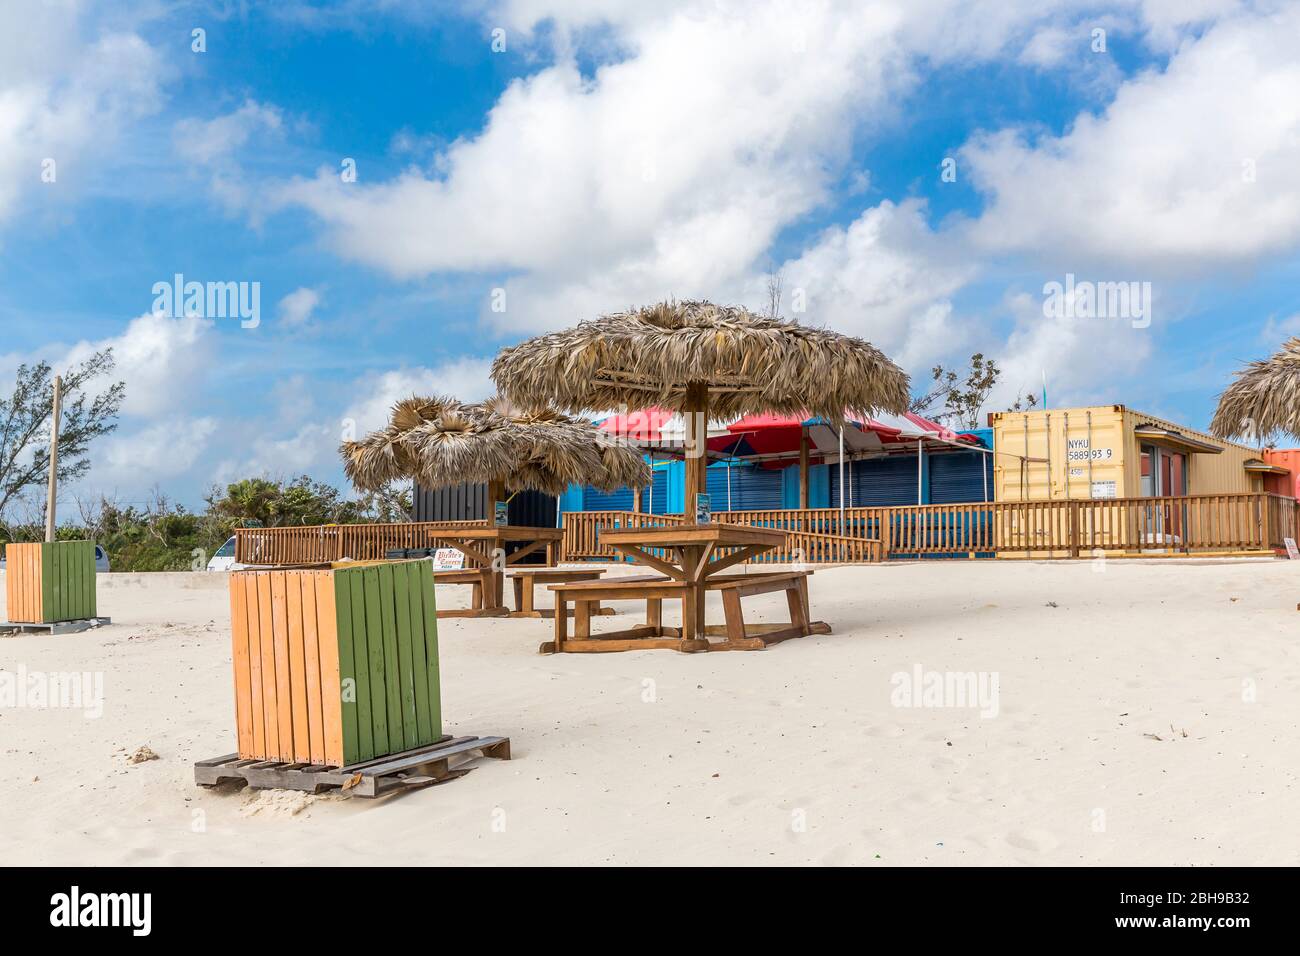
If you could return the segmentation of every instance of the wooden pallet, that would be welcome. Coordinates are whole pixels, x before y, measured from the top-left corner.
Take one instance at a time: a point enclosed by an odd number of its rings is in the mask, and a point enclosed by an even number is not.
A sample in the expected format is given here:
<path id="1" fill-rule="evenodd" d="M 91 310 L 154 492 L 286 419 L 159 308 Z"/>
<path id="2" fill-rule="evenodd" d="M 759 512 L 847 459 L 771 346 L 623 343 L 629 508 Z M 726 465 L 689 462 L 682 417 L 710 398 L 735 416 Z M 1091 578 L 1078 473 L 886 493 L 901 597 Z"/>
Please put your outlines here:
<path id="1" fill-rule="evenodd" d="M 316 793 L 338 789 L 350 796 L 373 798 L 436 784 L 465 775 L 470 768 L 449 765 L 452 758 L 478 753 L 485 757 L 508 760 L 511 756 L 509 737 L 452 737 L 448 736 L 434 744 L 343 767 L 239 758 L 238 753 L 196 762 L 194 766 L 196 785 L 208 787 L 239 780 L 256 789 L 288 789 Z"/>
<path id="2" fill-rule="evenodd" d="M 4 635 L 18 633 L 45 633 L 56 635 L 75 633 L 110 624 L 112 619 L 106 617 L 97 617 L 87 619 L 71 621 L 24 623 L 26 622 L 0 622 L 0 634 Z"/>

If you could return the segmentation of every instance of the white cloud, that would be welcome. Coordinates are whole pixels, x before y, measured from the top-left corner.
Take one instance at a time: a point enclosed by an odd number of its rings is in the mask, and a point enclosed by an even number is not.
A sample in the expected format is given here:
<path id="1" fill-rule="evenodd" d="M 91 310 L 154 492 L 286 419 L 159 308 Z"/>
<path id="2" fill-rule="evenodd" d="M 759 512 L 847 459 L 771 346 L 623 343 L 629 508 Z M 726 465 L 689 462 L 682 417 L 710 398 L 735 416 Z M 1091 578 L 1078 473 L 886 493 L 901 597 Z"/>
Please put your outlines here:
<path id="1" fill-rule="evenodd" d="M 301 328 L 309 322 L 315 310 L 321 302 L 321 295 L 317 290 L 306 287 L 300 287 L 280 300 L 278 307 L 281 324 L 288 328 Z"/>
<path id="2" fill-rule="evenodd" d="M 194 406 L 201 398 L 203 384 L 215 350 L 211 321 L 191 316 L 176 318 L 147 312 L 131 321 L 122 334 L 95 341 L 81 341 L 69 350 L 61 365 L 71 365 L 102 349 L 112 347 L 115 364 L 111 379 L 126 382 L 126 395 L 122 410 L 124 415 L 150 418 L 174 412 L 177 408 Z"/>
<path id="3" fill-rule="evenodd" d="M 0 11 L 0 223 L 14 214 L 22 193 L 42 189 L 61 197 L 91 178 L 90 162 L 102 163 L 111 144 L 132 121 L 155 112 L 161 104 L 160 81 L 167 72 L 155 50 L 136 33 L 128 31 L 105 31 L 88 39 L 83 33 L 95 33 L 94 25 L 84 24 L 81 4 L 17 4 Z"/>
<path id="4" fill-rule="evenodd" d="M 168 418 L 128 434 L 115 434 L 103 440 L 93 453 L 94 469 L 90 477 L 91 483 L 101 486 L 128 483 L 137 488 L 143 477 L 149 481 L 172 478 L 188 473 L 199 461 L 219 426 L 216 418 L 176 416 Z"/>
<path id="5" fill-rule="evenodd" d="M 959 334 L 953 323 L 950 296 L 972 278 L 976 269 L 954 238 L 934 234 L 925 222 L 922 202 L 910 200 L 897 205 L 887 201 L 866 211 L 846 228 L 830 228 L 798 258 L 783 265 L 786 314 L 867 338 L 906 366 L 928 362 L 950 350 Z M 795 295 L 806 295 L 807 316 L 790 313 Z"/>
<path id="6" fill-rule="evenodd" d="M 977 138 L 962 151 L 965 166 L 992 201 L 972 232 L 985 249 L 1029 252 L 1080 267 L 1089 262 L 1165 272 L 1199 273 L 1209 264 L 1247 263 L 1294 248 L 1300 241 L 1300 63 L 1293 52 L 1300 31 L 1300 5 L 1292 5 L 1273 16 L 1234 18 L 1216 25 L 1195 42 L 1185 42 L 1164 71 L 1149 71 L 1124 83 L 1103 115 L 1080 114 L 1066 135 L 1032 141 L 1021 131 L 1005 130 Z"/>
<path id="7" fill-rule="evenodd" d="M 1280 319 L 1276 316 L 1270 316 L 1266 321 L 1259 335 L 1259 341 L 1275 347 L 1281 342 L 1292 337 L 1300 334 L 1300 313 L 1295 313 Z"/>
<path id="8" fill-rule="evenodd" d="M 670 294 L 694 294 L 743 283 L 781 228 L 827 199 L 860 118 L 886 107 L 888 94 L 909 80 L 894 33 L 897 8 L 814 2 L 795 11 L 777 3 L 734 8 L 704 4 L 631 18 L 621 39 L 634 54 L 585 77 L 569 56 L 511 85 L 494 106 L 480 135 L 455 142 L 440 157 L 437 176 L 413 169 L 383 184 L 341 183 L 334 169 L 288 190 L 287 199 L 307 206 L 324 222 L 335 250 L 401 278 L 443 271 L 514 271 L 508 312 L 484 318 L 515 330 L 568 324 L 590 303 L 605 308 Z"/>
<path id="9" fill-rule="evenodd" d="M 501 333 L 520 334 L 567 325 L 579 318 L 670 296 L 759 301 L 765 257 L 781 232 L 833 199 L 856 138 L 893 119 L 924 68 L 1022 56 L 1041 65 L 1059 63 L 1074 43 L 1081 58 L 1089 38 L 1077 5 L 1060 0 L 1029 0 L 977 6 L 952 0 L 913 0 L 867 4 L 826 0 L 793 6 L 781 3 L 556 3 L 545 0 L 515 0 L 494 5 L 483 20 L 506 28 L 514 50 L 540 36 L 552 44 L 553 63 L 511 83 L 491 110 L 480 133 L 453 142 L 426 168 L 414 166 L 388 181 L 343 183 L 333 167 L 283 190 L 282 201 L 307 207 L 322 223 L 334 251 L 402 279 L 455 271 L 484 274 L 483 322 Z M 836 289 L 814 321 L 849 321 L 855 331 L 878 325 L 885 342 L 907 356 L 921 355 L 951 327 L 949 295 L 973 270 L 956 267 L 923 247 L 928 229 L 903 229 L 917 214 L 888 209 L 893 228 L 884 229 L 882 208 L 865 211 L 854 235 L 818 239 L 837 248 L 807 249 L 802 266 Z M 1116 30 L 1160 29 L 1173 36 L 1202 21 L 1203 10 L 1184 15 L 1119 0 L 1120 14 L 1097 18 Z M 600 54 L 595 74 L 580 72 L 578 51 Z M 489 310 L 490 290 L 499 286 L 507 291 L 505 311 Z M 1087 82 L 1114 79 L 1100 64 L 1084 71 Z M 926 292 L 925 268 L 938 269 L 937 288 Z M 891 266 L 852 257 L 857 250 Z M 848 278 L 829 275 L 832 264 Z"/>
<path id="10" fill-rule="evenodd" d="M 1156 340 L 1150 328 L 1134 328 L 1130 322 L 1118 319 L 1051 319 L 1044 316 L 1042 295 L 1016 292 L 1007 299 L 1006 310 L 1015 318 L 1015 327 L 999 352 L 993 356 L 1002 370 L 1000 381 L 986 404 L 986 409 L 1005 408 L 1023 394 L 1041 395 L 1042 380 L 1045 372 L 1052 406 L 1089 404 L 1114 401 L 1116 385 L 1150 367 L 1150 356 Z"/>
<path id="11" fill-rule="evenodd" d="M 1077 43 L 1077 37 L 1065 29 L 1053 26 L 1042 29 L 1033 35 L 1020 52 L 1018 59 L 1023 63 L 1034 66 L 1043 67 L 1055 66 L 1065 60 L 1072 44 Z"/>
<path id="12" fill-rule="evenodd" d="M 314 409 L 308 420 L 295 422 L 275 421 L 252 422 L 240 430 L 238 447 L 230 452 L 214 470 L 212 480 L 219 484 L 254 475 L 289 477 L 304 473 L 329 476 L 334 481 L 341 468 L 337 448 L 345 436 L 357 436 L 385 426 L 393 403 L 412 395 L 450 395 L 465 401 L 483 400 L 494 391 L 489 376 L 491 358 L 464 357 L 433 367 L 406 367 L 359 379 L 341 392 L 357 396 L 343 405 L 335 405 L 336 415 L 326 420 Z"/>
<path id="13" fill-rule="evenodd" d="M 182 157 L 194 163 L 208 165 L 226 158 L 243 148 L 255 137 L 276 138 L 285 124 L 281 111 L 276 107 L 259 103 L 251 99 L 246 101 L 236 110 L 209 120 L 186 118 L 176 122 L 173 133 L 175 148 Z"/>
<path id="14" fill-rule="evenodd" d="M 479 401 L 489 397 L 495 390 L 489 376 L 492 360 L 488 358 L 466 357 L 453 360 L 435 367 L 411 367 L 392 370 L 357 384 L 366 389 L 360 398 L 349 404 L 342 417 L 345 422 L 354 423 L 357 435 L 381 427 L 387 422 L 390 409 L 398 400 L 415 395 L 448 395 L 466 402 Z"/>

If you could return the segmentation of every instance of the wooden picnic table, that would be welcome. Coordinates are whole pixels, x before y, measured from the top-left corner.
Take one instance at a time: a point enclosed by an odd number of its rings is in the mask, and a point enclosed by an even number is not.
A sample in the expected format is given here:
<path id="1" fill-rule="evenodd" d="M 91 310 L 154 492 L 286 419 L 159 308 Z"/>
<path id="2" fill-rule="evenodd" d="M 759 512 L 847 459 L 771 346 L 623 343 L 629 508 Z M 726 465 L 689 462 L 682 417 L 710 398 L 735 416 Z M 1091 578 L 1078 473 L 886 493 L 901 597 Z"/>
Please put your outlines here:
<path id="1" fill-rule="evenodd" d="M 480 571 L 480 590 L 482 607 L 437 612 L 439 617 L 466 617 L 503 616 L 510 613 L 504 602 L 504 569 L 518 564 L 521 559 L 545 548 L 548 566 L 557 565 L 563 534 L 563 529 L 520 526 L 468 526 L 431 529 L 428 533 L 438 546 L 454 548 L 463 552 L 475 571 Z M 520 545 L 513 553 L 505 555 L 507 544 Z"/>
<path id="2" fill-rule="evenodd" d="M 795 596 L 791 598 L 791 625 L 771 629 L 772 638 L 766 641 L 754 636 L 764 629 L 762 625 L 749 628 L 753 635 L 747 636 L 740 621 L 738 602 L 742 594 L 733 576 L 714 582 L 715 574 L 787 543 L 784 530 L 726 524 L 712 523 L 601 530 L 600 542 L 687 587 L 689 594 L 683 605 L 682 649 L 693 649 L 712 632 L 728 638 L 720 648 L 757 648 L 780 639 L 812 633 L 828 633 L 829 625 L 811 621 L 807 604 L 806 577 L 808 573 L 769 575 L 762 572 L 744 577 L 754 586 L 743 589 L 751 593 L 762 593 L 779 587 L 757 587 L 766 578 Z M 733 592 L 728 601 L 729 619 L 727 624 L 709 628 L 705 621 L 705 594 L 716 583 Z"/>

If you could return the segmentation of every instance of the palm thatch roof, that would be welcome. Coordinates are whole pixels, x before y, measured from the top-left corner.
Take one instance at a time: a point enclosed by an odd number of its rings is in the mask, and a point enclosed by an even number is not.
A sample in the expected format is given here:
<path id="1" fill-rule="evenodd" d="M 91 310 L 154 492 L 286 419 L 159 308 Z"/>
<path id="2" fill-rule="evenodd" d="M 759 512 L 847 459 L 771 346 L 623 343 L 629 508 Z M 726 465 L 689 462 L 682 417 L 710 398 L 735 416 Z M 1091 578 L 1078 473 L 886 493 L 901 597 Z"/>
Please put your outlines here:
<path id="1" fill-rule="evenodd" d="M 763 318 L 740 307 L 715 305 L 704 301 L 665 302 L 582 322 L 570 329 L 543 335 L 502 351 L 494 362 L 492 376 L 502 394 L 521 405 L 555 406 L 573 412 L 656 405 L 679 411 L 694 411 L 685 391 L 688 384 L 707 384 L 709 417 L 728 420 L 748 414 L 809 412 L 839 422 L 846 410 L 868 416 L 877 411 L 901 413 L 908 409 L 908 376 L 878 349 L 861 339 L 780 319 Z"/>
<path id="2" fill-rule="evenodd" d="M 1245 436 L 1257 441 L 1282 431 L 1300 437 L 1300 337 L 1293 337 L 1287 341 L 1277 353 L 1267 360 L 1250 362 L 1237 374 L 1234 382 L 1220 395 L 1217 409 L 1211 424 L 1211 431 L 1216 435 L 1225 438 Z"/>
<path id="3" fill-rule="evenodd" d="M 395 404 L 389 425 L 356 441 L 345 442 L 340 448 L 347 477 L 359 490 L 376 491 L 396 481 L 413 479 L 430 488 L 470 482 L 502 481 L 509 491 L 533 490 L 558 496 L 571 484 L 586 484 L 605 490 L 649 485 L 651 474 L 640 453 L 587 422 L 562 415 L 552 410 L 521 410 L 496 397 L 482 404 L 464 404 L 447 397 L 411 397 Z"/>

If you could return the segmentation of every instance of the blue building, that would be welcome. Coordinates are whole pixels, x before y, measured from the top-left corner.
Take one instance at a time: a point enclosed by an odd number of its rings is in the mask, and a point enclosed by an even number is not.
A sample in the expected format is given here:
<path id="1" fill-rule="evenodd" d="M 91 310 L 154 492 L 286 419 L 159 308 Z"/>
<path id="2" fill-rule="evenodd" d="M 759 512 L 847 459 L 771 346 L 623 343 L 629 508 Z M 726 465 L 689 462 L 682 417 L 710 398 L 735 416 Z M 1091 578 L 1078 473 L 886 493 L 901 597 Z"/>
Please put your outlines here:
<path id="1" fill-rule="evenodd" d="M 967 450 L 940 443 L 929 443 L 919 456 L 914 448 L 844 462 L 845 505 L 858 507 L 918 504 L 944 504 L 992 500 L 993 485 L 992 429 L 964 431 L 979 441 L 978 449 Z M 713 511 L 797 509 L 799 505 L 799 470 L 797 462 L 776 470 L 739 459 L 711 463 L 706 474 Z M 652 513 L 681 514 L 685 499 L 685 463 L 679 460 L 653 462 L 653 485 L 643 492 L 642 510 Z M 634 490 L 625 487 L 609 493 L 573 485 L 559 500 L 560 511 L 634 510 Z M 840 503 L 840 467 L 836 464 L 820 464 L 809 468 L 809 508 L 834 508 Z"/>

